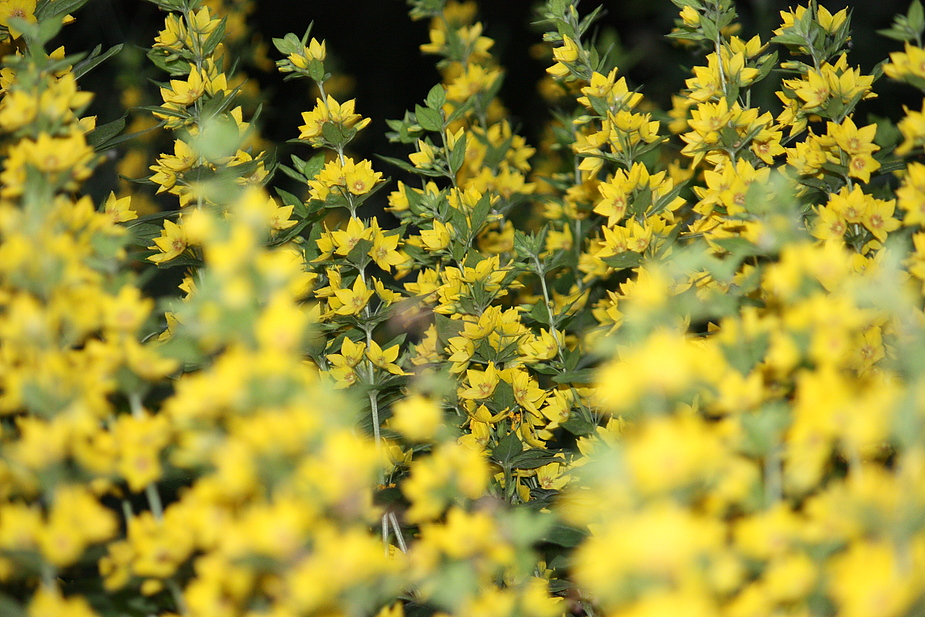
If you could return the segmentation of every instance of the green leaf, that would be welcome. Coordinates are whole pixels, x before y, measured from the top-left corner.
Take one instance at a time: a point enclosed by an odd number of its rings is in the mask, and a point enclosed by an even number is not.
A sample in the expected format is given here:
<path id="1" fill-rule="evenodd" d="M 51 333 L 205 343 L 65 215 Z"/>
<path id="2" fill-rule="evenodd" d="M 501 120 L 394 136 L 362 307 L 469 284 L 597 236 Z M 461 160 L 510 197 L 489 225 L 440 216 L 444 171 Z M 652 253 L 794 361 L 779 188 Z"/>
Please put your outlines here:
<path id="1" fill-rule="evenodd" d="M 147 0 L 165 11 L 179 11 L 183 10 L 189 0 Z"/>
<path id="2" fill-rule="evenodd" d="M 460 320 L 455 320 L 442 314 L 435 313 L 435 326 L 437 331 L 439 348 L 444 349 L 448 344 L 449 339 L 458 336 L 463 328 L 463 322 Z"/>
<path id="3" fill-rule="evenodd" d="M 556 461 L 562 462 L 557 456 L 557 452 L 545 449 L 530 449 L 521 452 L 512 459 L 511 464 L 512 468 L 519 469 L 535 469 Z"/>
<path id="4" fill-rule="evenodd" d="M 565 372 L 559 375 L 553 377 L 553 381 L 560 383 L 580 383 L 578 384 L 593 383 L 597 370 L 593 368 L 589 368 L 587 369 L 581 369 Z"/>
<path id="5" fill-rule="evenodd" d="M 446 120 L 447 124 L 449 124 L 468 111 L 473 104 L 473 98 L 467 98 L 464 102 L 458 105 L 449 115 Z"/>
<path id="6" fill-rule="evenodd" d="M 279 168 L 283 173 L 297 182 L 301 184 L 306 181 L 305 177 L 299 172 L 292 168 L 286 165 L 280 164 Z"/>
<path id="7" fill-rule="evenodd" d="M 322 126 L 322 132 L 324 139 L 334 146 L 346 144 L 345 134 L 339 126 L 331 122 L 325 122 Z"/>
<path id="8" fill-rule="evenodd" d="M 920 0 L 915 0 L 911 3 L 907 17 L 907 22 L 910 29 L 914 32 L 921 34 L 924 29 L 925 31 L 925 14 Z"/>
<path id="9" fill-rule="evenodd" d="M 596 425 L 580 415 L 574 414 L 565 422 L 560 424 L 561 427 L 576 436 L 582 436 L 594 433 L 597 427 Z"/>
<path id="10" fill-rule="evenodd" d="M 875 31 L 878 35 L 886 37 L 894 40 L 903 41 L 910 39 L 909 33 L 899 29 L 895 26 L 888 29 L 880 29 Z"/>
<path id="11" fill-rule="evenodd" d="M 740 257 L 750 255 L 756 255 L 761 253 L 760 249 L 754 244 L 745 238 L 737 237 L 716 239 L 714 242 L 720 247 L 732 254 Z"/>
<path id="12" fill-rule="evenodd" d="M 111 122 L 98 126 L 92 131 L 86 134 L 86 142 L 97 151 L 108 149 L 110 146 L 108 142 L 118 135 L 124 128 L 126 124 L 126 115 L 123 116 Z"/>
<path id="13" fill-rule="evenodd" d="M 450 172 L 455 176 L 465 161 L 467 138 L 465 132 L 461 138 L 457 141 L 449 155 Z"/>
<path id="14" fill-rule="evenodd" d="M 192 119 L 190 113 L 185 110 L 174 110 L 159 106 L 142 106 L 135 108 L 142 111 L 146 111 L 163 116 L 173 117 L 188 120 Z"/>
<path id="15" fill-rule="evenodd" d="M 497 385 L 491 399 L 491 406 L 499 410 L 506 408 L 513 408 L 517 403 L 512 385 L 502 380 Z M 493 351 L 486 339 L 482 339 L 480 345 L 485 344 L 489 347 L 483 350 L 482 356 L 485 357 Z"/>
<path id="16" fill-rule="evenodd" d="M 711 19 L 704 17 L 701 20 L 701 26 L 704 36 L 711 41 L 715 41 L 719 36 L 719 30 L 716 23 Z"/>
<path id="17" fill-rule="evenodd" d="M 7 617 L 27 617 L 27 611 L 18 602 L 11 597 L 5 594 L 0 594 L 0 615 Z"/>
<path id="18" fill-rule="evenodd" d="M 485 223 L 491 210 L 491 202 L 489 192 L 485 192 L 485 193 L 476 204 L 471 214 L 472 228 L 473 233 L 477 232 Z"/>
<path id="19" fill-rule="evenodd" d="M 307 219 L 301 221 L 295 225 L 288 229 L 281 231 L 279 235 L 272 239 L 268 246 L 279 246 L 291 240 L 302 232 L 306 227 L 312 223 L 312 221 Z"/>
<path id="20" fill-rule="evenodd" d="M 281 199 L 284 205 L 293 207 L 293 211 L 298 217 L 302 218 L 308 215 L 309 213 L 303 201 L 293 194 L 279 188 L 275 186 L 275 190 L 277 194 Z"/>
<path id="21" fill-rule="evenodd" d="M 217 26 L 202 45 L 201 56 L 206 57 L 211 55 L 219 44 L 223 41 L 225 33 L 226 23 L 226 18 L 223 17 Z"/>
<path id="22" fill-rule="evenodd" d="M 326 160 L 325 154 L 321 152 L 312 157 L 309 161 L 305 163 L 302 169 L 302 172 L 308 180 L 313 180 L 324 167 Z"/>
<path id="23" fill-rule="evenodd" d="M 639 253 L 631 251 L 627 251 L 618 254 L 602 258 L 603 261 L 609 266 L 616 269 L 634 268 L 642 264 L 643 259 L 643 255 Z"/>
<path id="24" fill-rule="evenodd" d="M 436 132 L 442 132 L 444 124 L 443 116 L 439 111 L 418 105 L 415 105 L 415 114 L 418 124 L 426 130 Z"/>
<path id="25" fill-rule="evenodd" d="M 516 433 L 512 431 L 502 438 L 496 446 L 492 450 L 492 458 L 501 465 L 507 467 L 511 467 L 513 459 L 523 451 L 523 445 Z"/>
<path id="26" fill-rule="evenodd" d="M 242 139 L 236 121 L 229 115 L 219 115 L 203 119 L 200 125 L 199 133 L 190 139 L 190 147 L 209 162 L 217 162 L 233 155 L 240 144 Z"/>
<path id="27" fill-rule="evenodd" d="M 781 437 L 792 420 L 785 404 L 768 403 L 756 412 L 742 415 L 740 419 L 744 434 L 741 444 L 745 453 L 754 456 L 764 456 L 779 447 Z"/>
<path id="28" fill-rule="evenodd" d="M 86 4 L 89 0 L 40 0 L 37 4 L 34 13 L 36 19 L 40 22 L 44 20 L 69 14 L 76 11 Z"/>
<path id="29" fill-rule="evenodd" d="M 159 269 L 167 269 L 176 267 L 199 268 L 205 264 L 201 259 L 188 255 L 182 255 L 165 262 L 161 262 L 156 264 Z M 155 254 L 155 252 L 151 252 L 151 254 Z"/>
<path id="30" fill-rule="evenodd" d="M 444 86 L 441 84 L 436 84 L 429 92 L 425 100 L 425 103 L 428 108 L 439 111 L 446 102 L 446 92 Z"/>
<path id="31" fill-rule="evenodd" d="M 168 210 L 142 216 L 125 223 L 126 226 L 130 228 L 168 218 L 176 217 L 180 214 L 178 210 Z"/>
<path id="32" fill-rule="evenodd" d="M 371 260 L 368 253 L 373 246 L 373 242 L 368 239 L 362 238 L 355 244 L 345 258 L 350 262 L 360 268 L 361 268 Z"/>
<path id="33" fill-rule="evenodd" d="M 289 38 L 290 33 L 284 38 L 277 38 L 275 37 L 271 39 L 273 44 L 280 53 L 286 56 L 298 52 L 302 46 L 296 39 L 296 44 L 294 48 L 292 42 Z"/>
<path id="34" fill-rule="evenodd" d="M 550 316 L 548 308 L 544 300 L 540 300 L 533 304 L 528 314 L 530 317 L 538 323 L 545 325 L 550 325 Z"/>
<path id="35" fill-rule="evenodd" d="M 587 535 L 584 531 L 559 523 L 550 526 L 552 527 L 541 537 L 540 541 L 558 545 L 568 548 L 579 546 Z"/>
<path id="36" fill-rule="evenodd" d="M 323 82 L 328 77 L 323 62 L 315 58 L 314 58 L 309 61 L 308 72 L 310 78 L 316 82 Z"/>
<path id="37" fill-rule="evenodd" d="M 440 170 L 422 169 L 416 168 L 408 162 L 395 158 L 377 154 L 375 156 L 380 159 L 396 166 L 405 171 L 419 175 L 434 177 L 440 177 L 445 176 L 445 171 Z"/>
<path id="38" fill-rule="evenodd" d="M 79 79 L 84 75 L 99 65 L 103 62 L 121 51 L 124 44 L 117 44 L 106 51 L 100 54 L 101 45 L 97 45 L 87 58 L 73 67 L 72 72 L 75 79 Z"/>
<path id="39" fill-rule="evenodd" d="M 531 364 L 530 367 L 533 371 L 543 375 L 557 375 L 562 372 L 559 368 L 553 367 L 547 364 Z"/>

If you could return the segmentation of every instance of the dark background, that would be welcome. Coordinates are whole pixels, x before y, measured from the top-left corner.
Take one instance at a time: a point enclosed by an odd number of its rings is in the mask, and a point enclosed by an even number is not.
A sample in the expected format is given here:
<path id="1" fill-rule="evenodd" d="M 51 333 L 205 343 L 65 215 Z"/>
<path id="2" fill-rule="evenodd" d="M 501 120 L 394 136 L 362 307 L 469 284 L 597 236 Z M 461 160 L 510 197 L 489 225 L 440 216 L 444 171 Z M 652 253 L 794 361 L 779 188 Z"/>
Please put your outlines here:
<path id="1" fill-rule="evenodd" d="M 385 119 L 402 117 L 404 111 L 421 102 L 431 86 L 439 81 L 435 57 L 421 55 L 417 46 L 427 41 L 427 21 L 411 22 L 403 0 L 316 0 L 289 2 L 255 0 L 251 24 L 266 42 L 292 31 L 300 36 L 313 20 L 312 35 L 327 42 L 328 56 L 339 71 L 353 77 L 357 111 L 373 120 L 354 145 L 358 155 L 368 157 L 374 153 L 402 156 L 408 148 L 387 143 Z M 92 0 L 77 14 L 78 22 L 66 28 L 62 38 L 69 52 L 86 51 L 98 43 L 106 47 L 124 41 L 128 47 L 105 67 L 86 76 L 83 87 L 99 93 L 93 109 L 103 123 L 122 114 L 116 104 L 121 83 L 128 79 L 144 80 L 153 98 L 147 103 L 158 104 L 156 88 L 148 82 L 166 77 L 144 60 L 143 53 L 163 24 L 163 12 L 144 0 Z M 665 39 L 679 10 L 668 0 L 604 1 L 607 13 L 598 25 L 598 32 L 614 31 L 628 57 L 620 72 L 664 109 L 670 107 L 670 94 L 682 88 L 690 66 L 700 61 Z M 528 139 L 534 144 L 549 114 L 535 87 L 549 63 L 532 59 L 528 48 L 541 41 L 541 33 L 531 26 L 534 2 L 519 0 L 483 0 L 479 4 L 486 35 L 496 40 L 494 50 L 506 72 L 501 98 Z M 877 2 L 822 2 L 832 12 L 846 6 L 852 6 L 853 48 L 848 61 L 867 71 L 902 44 L 875 34 L 875 29 L 888 28 L 895 13 L 908 10 L 908 1 L 884 0 Z M 267 101 L 261 121 L 262 134 L 278 145 L 296 136 L 302 113 L 314 105 L 305 80 L 283 82 L 277 73 L 244 68 L 259 81 Z M 796 3 L 752 0 L 737 3 L 744 38 L 759 33 L 765 41 L 780 22 L 778 11 Z M 898 117 L 903 103 L 919 107 L 921 99 L 911 88 L 882 79 L 875 87 L 881 97 L 866 107 L 879 115 Z M 579 7 L 584 14 L 602 2 L 586 0 Z M 278 57 L 271 45 L 270 58 Z"/>

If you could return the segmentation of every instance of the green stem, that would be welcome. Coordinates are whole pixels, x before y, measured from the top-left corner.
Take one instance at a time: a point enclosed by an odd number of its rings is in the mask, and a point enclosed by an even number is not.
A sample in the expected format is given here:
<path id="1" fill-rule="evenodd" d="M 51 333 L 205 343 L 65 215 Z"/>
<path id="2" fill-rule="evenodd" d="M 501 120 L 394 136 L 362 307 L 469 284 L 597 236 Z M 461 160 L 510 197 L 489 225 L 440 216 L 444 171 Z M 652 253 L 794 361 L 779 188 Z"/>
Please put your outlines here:
<path id="1" fill-rule="evenodd" d="M 393 528 L 399 547 L 402 552 L 407 553 L 408 548 L 404 538 L 396 516 L 393 512 L 389 512 L 387 516 L 388 516 Z"/>
<path id="2" fill-rule="evenodd" d="M 155 483 L 152 482 L 145 487 L 145 492 L 152 514 L 157 521 L 162 521 L 164 510 L 162 501 L 156 487 Z M 132 392 L 129 396 L 129 400 L 132 416 L 137 419 L 141 419 L 145 416 L 141 400 L 141 395 L 137 392 Z"/>
<path id="3" fill-rule="evenodd" d="M 548 315 L 552 335 L 557 345 L 557 351 L 560 362 L 564 362 L 563 347 L 563 343 L 560 339 L 557 326 L 557 320 L 554 314 L 554 306 L 551 300 L 545 277 L 546 272 L 540 261 L 538 256 L 534 255 L 533 260 L 540 279 L 543 296 Z"/>
<path id="4" fill-rule="evenodd" d="M 781 459 L 779 449 L 775 447 L 764 458 L 764 472 L 765 494 L 765 500 L 768 507 L 781 500 L 783 491 L 783 482 L 781 466 Z"/>

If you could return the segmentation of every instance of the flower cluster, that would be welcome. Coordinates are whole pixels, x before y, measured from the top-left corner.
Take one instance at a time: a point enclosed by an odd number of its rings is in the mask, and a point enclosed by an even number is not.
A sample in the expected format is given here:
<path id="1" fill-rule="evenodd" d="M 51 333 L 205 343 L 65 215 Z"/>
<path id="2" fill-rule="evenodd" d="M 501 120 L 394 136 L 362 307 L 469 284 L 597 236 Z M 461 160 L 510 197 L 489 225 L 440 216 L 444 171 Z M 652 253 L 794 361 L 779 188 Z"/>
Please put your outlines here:
<path id="1" fill-rule="evenodd" d="M 127 183 L 97 203 L 83 186 L 112 147 L 141 136 L 121 135 L 125 119 L 97 126 L 79 78 L 119 50 L 80 55 L 45 49 L 84 2 L 0 0 L 0 25 L 6 52 L 0 77 L 0 507 L 0 612 L 16 615 L 248 617 L 333 616 L 788 615 L 912 617 L 925 600 L 925 164 L 925 110 L 898 112 L 895 126 L 864 114 L 879 73 L 863 74 L 849 51 L 850 14 L 812 4 L 784 11 L 772 38 L 742 37 L 732 0 L 674 0 L 680 12 L 670 37 L 694 54 L 689 78 L 663 113 L 634 86 L 592 34 L 600 9 L 582 17 L 574 0 L 549 0 L 537 11 L 550 62 L 541 90 L 557 93 L 557 113 L 536 148 L 520 135 L 498 95 L 504 74 L 473 0 L 408 0 L 411 18 L 429 20 L 422 52 L 436 56 L 441 82 L 400 119 L 388 119 L 388 137 L 408 154 L 374 163 L 353 153 L 353 141 L 372 121 L 334 88 L 327 43 L 310 32 L 273 39 L 279 72 L 315 87 L 286 165 L 266 155 L 252 101 L 260 95 L 229 58 L 243 54 L 256 68 L 272 66 L 247 30 L 254 3 L 225 0 L 152 0 L 166 15 L 147 57 L 166 77 L 157 85 L 160 99 L 130 131 L 170 136 L 167 149 L 141 164 L 154 141 L 127 151 L 119 169 L 146 170 L 162 210 Z M 883 66 L 884 75 L 925 91 L 923 9 L 918 0 L 884 34 L 905 44 Z M 156 275 L 177 285 L 155 301 L 145 282 Z"/>

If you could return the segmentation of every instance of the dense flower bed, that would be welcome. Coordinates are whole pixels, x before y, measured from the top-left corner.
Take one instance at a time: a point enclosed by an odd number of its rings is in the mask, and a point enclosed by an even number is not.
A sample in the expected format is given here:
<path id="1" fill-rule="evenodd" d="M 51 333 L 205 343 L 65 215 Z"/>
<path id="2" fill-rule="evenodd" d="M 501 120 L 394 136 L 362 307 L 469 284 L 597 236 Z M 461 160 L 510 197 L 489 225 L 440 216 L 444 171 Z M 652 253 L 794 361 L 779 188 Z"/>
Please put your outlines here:
<path id="1" fill-rule="evenodd" d="M 662 111 L 631 86 L 589 34 L 599 10 L 581 16 L 574 0 L 548 0 L 540 13 L 550 68 L 539 90 L 553 109 L 544 141 L 532 147 L 514 128 L 498 93 L 503 75 L 472 1 L 408 0 L 411 18 L 429 20 L 429 38 L 419 49 L 436 57 L 443 80 L 400 119 L 389 119 L 389 139 L 406 147 L 406 158 L 361 159 L 350 144 L 370 123 L 340 91 L 321 33 L 287 34 L 268 55 L 249 36 L 247 1 L 152 0 L 165 14 L 147 57 L 162 73 L 160 100 L 149 106 L 125 95 L 128 116 L 102 126 L 84 113 L 94 96 L 78 87 L 82 76 L 121 51 L 47 49 L 87 0 L 1 0 L 3 60 L 0 107 L 0 614 L 11 617 L 153 615 L 272 617 L 321 616 L 760 616 L 915 617 L 925 604 L 925 109 L 875 123 L 862 113 L 879 80 L 898 80 L 925 91 L 925 17 L 919 0 L 884 33 L 904 46 L 866 75 L 850 57 L 850 15 L 812 4 L 783 12 L 778 30 L 743 38 L 731 0 L 673 0 L 680 10 L 672 36 L 697 62 L 671 109 Z M 312 84 L 291 160 L 277 161 L 259 131 L 259 92 L 240 67 L 242 58 Z M 99 204 L 81 190 L 107 156 L 128 181 Z M 147 297 L 145 284 L 172 271 L 180 285 L 165 297 Z M 775 86 L 778 112 L 760 106 L 758 84 Z"/>

